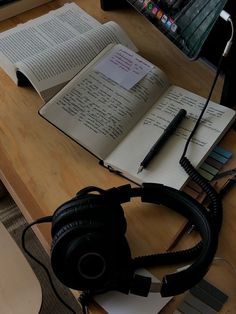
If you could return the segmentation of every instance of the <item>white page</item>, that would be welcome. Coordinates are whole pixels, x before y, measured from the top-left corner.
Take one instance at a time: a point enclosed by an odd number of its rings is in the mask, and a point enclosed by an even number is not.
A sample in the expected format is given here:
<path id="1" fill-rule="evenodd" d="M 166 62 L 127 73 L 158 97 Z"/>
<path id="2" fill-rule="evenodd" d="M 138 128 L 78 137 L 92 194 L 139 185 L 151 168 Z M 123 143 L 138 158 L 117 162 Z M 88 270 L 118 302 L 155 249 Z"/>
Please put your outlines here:
<path id="1" fill-rule="evenodd" d="M 16 68 L 15 64 L 30 57 L 39 55 L 40 53 L 49 51 L 54 48 L 55 50 L 60 45 L 67 42 L 92 29 L 97 27 L 101 24 L 74 3 L 69 3 L 56 10 L 54 10 L 42 16 L 15 27 L 0 34 L 0 65 L 9 76 L 17 83 Z"/>
<path id="2" fill-rule="evenodd" d="M 100 25 L 101 24 L 74 3 L 69 3 L 60 8 L 33 20 L 31 20 L 14 28 L 1 33 L 0 36 L 0 52 L 13 63 L 21 61 L 31 56 L 33 56 L 52 47 L 55 47 L 84 33 Z"/>
<path id="3" fill-rule="evenodd" d="M 164 297 L 166 298 L 161 297 L 160 293 L 149 293 L 148 297 L 143 297 L 131 294 L 126 295 L 115 291 L 111 291 L 95 297 L 96 302 L 100 305 L 110 314 L 122 314 L 120 313 L 129 314 L 157 314 L 173 297 Z M 136 272 L 144 276 L 151 277 L 153 282 L 160 282 L 159 280 L 146 270 L 140 270 Z"/>
<path id="4" fill-rule="evenodd" d="M 137 54 L 133 51 L 124 47 L 116 46 L 102 61 L 98 63 L 94 69 L 102 73 L 115 82 L 121 86 L 129 90 L 145 76 L 149 72 L 153 69 L 154 65 Z"/>
<path id="5" fill-rule="evenodd" d="M 36 56 L 31 57 L 17 64 L 21 70 L 30 80 L 33 85 L 39 92 L 69 81 L 72 78 L 86 65 L 102 51 L 105 47 L 111 43 L 121 43 L 132 49 L 136 50 L 137 49 L 119 25 L 111 21 L 97 27 L 87 32 L 83 35 L 78 36 L 60 45 L 49 50 L 44 51 Z"/>
<path id="6" fill-rule="evenodd" d="M 123 175 L 138 183 L 147 182 L 159 183 L 179 189 L 181 189 L 189 177 L 179 163 L 187 139 L 205 102 L 205 99 L 178 87 L 171 86 L 169 89 L 151 110 L 149 111 L 129 134 L 116 148 L 105 161 L 105 164 L 110 166 L 122 172 Z M 233 121 L 235 116 L 235 111 L 217 104 L 210 103 L 201 123 L 191 143 L 187 152 L 187 156 L 195 167 L 201 163 L 207 155 L 214 144 L 222 137 L 226 130 Z M 140 164 L 153 145 L 162 134 L 163 131 L 181 108 L 186 109 L 187 115 L 174 133 L 150 163 L 141 173 L 137 174 Z"/>
<path id="7" fill-rule="evenodd" d="M 99 158 L 104 159 L 127 134 L 142 116 L 170 85 L 164 73 L 157 68 L 152 69 L 147 75 L 130 90 L 127 90 L 118 85 L 101 73 L 94 70 L 94 66 L 101 60 L 99 55 L 90 66 L 86 68 L 77 76 L 61 91 L 40 109 L 40 114 L 72 138 L 85 147 Z"/>

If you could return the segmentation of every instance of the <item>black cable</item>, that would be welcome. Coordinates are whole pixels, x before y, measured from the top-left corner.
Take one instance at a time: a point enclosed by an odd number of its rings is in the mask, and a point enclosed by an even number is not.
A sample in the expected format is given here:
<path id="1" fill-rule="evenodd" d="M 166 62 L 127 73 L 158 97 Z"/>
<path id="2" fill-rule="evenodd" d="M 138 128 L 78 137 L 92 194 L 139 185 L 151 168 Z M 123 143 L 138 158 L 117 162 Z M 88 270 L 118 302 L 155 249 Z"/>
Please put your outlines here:
<path id="1" fill-rule="evenodd" d="M 92 293 L 88 290 L 89 291 L 85 290 L 87 291 L 82 291 L 79 298 L 78 299 L 79 303 L 80 302 L 82 309 L 83 314 L 88 314 L 88 306 L 90 302 L 92 297 Z"/>
<path id="2" fill-rule="evenodd" d="M 187 140 L 181 157 L 179 162 L 182 167 L 193 181 L 198 184 L 207 195 L 210 201 L 209 207 L 212 221 L 218 233 L 219 232 L 222 224 L 222 206 L 220 198 L 214 188 L 210 184 L 194 167 L 186 156 L 187 151 L 190 144 L 190 142 L 194 135 L 197 129 L 206 110 L 210 100 L 218 78 L 220 74 L 222 65 L 224 58 L 225 57 L 221 56 L 217 69 L 216 74 L 211 87 L 208 97 L 202 110 L 196 122 L 194 127 Z"/>
<path id="3" fill-rule="evenodd" d="M 62 304 L 69 310 L 73 313 L 76 314 L 76 310 L 75 312 L 61 297 L 57 291 L 52 280 L 52 278 L 49 271 L 47 267 L 33 255 L 28 250 L 26 247 L 25 242 L 25 237 L 26 233 L 32 226 L 36 224 L 47 223 L 52 221 L 52 216 L 47 216 L 38 219 L 27 225 L 24 229 L 22 233 L 21 239 L 22 247 L 26 254 L 44 269 L 45 273 L 46 273 L 53 291 L 55 295 Z"/>
<path id="4" fill-rule="evenodd" d="M 223 16 L 220 16 L 231 24 L 231 34 L 230 38 L 227 42 L 224 50 L 221 56 L 217 67 L 216 74 L 214 79 L 208 96 L 204 106 L 194 126 L 194 127 L 187 140 L 181 157 L 179 162 L 189 176 L 194 182 L 198 184 L 207 195 L 210 201 L 209 209 L 211 215 L 212 221 L 217 232 L 219 232 L 222 224 L 223 214 L 222 201 L 220 196 L 204 177 L 200 175 L 200 174 L 191 163 L 186 156 L 187 150 L 189 146 L 190 142 L 194 135 L 199 125 L 208 105 L 210 100 L 217 81 L 222 69 L 223 62 L 228 55 L 230 49 L 234 38 L 234 26 L 231 18 L 227 12 L 223 12 Z"/>
<path id="5" fill-rule="evenodd" d="M 215 77 L 210 90 L 209 94 L 202 110 L 196 122 L 194 127 L 189 136 L 187 140 L 181 157 L 180 160 L 184 157 L 185 157 L 189 144 L 199 125 L 201 121 L 203 114 L 204 114 L 207 107 L 211 98 L 212 94 L 219 76 L 220 75 L 223 62 L 224 59 L 223 56 L 221 56 L 217 69 Z"/>
<path id="6" fill-rule="evenodd" d="M 207 195 L 210 201 L 210 205 L 208 206 L 211 222 L 214 228 L 214 230 L 218 235 L 221 228 L 222 222 L 223 210 L 221 198 L 219 194 L 216 191 L 202 175 L 198 172 L 185 155 L 186 155 L 190 142 L 197 129 L 199 125 L 211 98 L 214 89 L 219 76 L 220 75 L 223 62 L 228 53 L 228 47 L 230 48 L 233 38 L 234 31 L 231 19 L 229 20 L 232 27 L 232 34 L 229 41 L 227 43 L 224 51 L 220 59 L 212 85 L 210 91 L 203 108 L 187 140 L 181 157 L 179 162 L 189 176 L 194 182 L 198 184 Z M 157 265 L 175 264 L 180 262 L 189 261 L 195 259 L 199 254 L 202 248 L 202 240 L 193 247 L 188 249 L 175 252 L 166 252 L 143 256 L 139 256 L 133 259 L 133 263 L 134 269 L 145 267 L 149 267 Z"/>
<path id="7" fill-rule="evenodd" d="M 192 131 L 189 137 L 188 138 L 184 148 L 183 153 L 180 159 L 180 160 L 184 158 L 186 154 L 187 150 L 191 140 L 197 129 L 201 121 L 203 115 L 208 105 L 210 100 L 217 81 L 222 69 L 223 62 L 228 55 L 230 49 L 232 45 L 234 38 L 234 25 L 232 20 L 230 16 L 229 16 L 227 21 L 230 23 L 231 29 L 231 35 L 229 39 L 226 44 L 225 48 L 221 56 L 216 70 L 216 74 L 211 87 L 208 97 L 202 110 Z"/>

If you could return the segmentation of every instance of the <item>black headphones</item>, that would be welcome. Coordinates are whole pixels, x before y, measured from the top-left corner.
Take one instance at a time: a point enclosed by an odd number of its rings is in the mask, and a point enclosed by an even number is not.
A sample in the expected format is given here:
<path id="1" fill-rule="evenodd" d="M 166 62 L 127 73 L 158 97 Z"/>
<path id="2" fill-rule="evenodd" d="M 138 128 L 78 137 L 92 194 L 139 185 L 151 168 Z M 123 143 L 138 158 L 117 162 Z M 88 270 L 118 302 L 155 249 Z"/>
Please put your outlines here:
<path id="1" fill-rule="evenodd" d="M 78 192 L 75 197 L 61 205 L 54 213 L 52 217 L 52 226 L 51 233 L 52 237 L 51 258 L 51 263 L 54 273 L 61 282 L 68 287 L 76 290 L 89 291 L 94 294 L 100 293 L 110 290 L 116 290 L 126 293 L 132 293 L 145 296 L 151 291 L 159 291 L 162 296 L 172 296 L 182 293 L 197 284 L 207 272 L 216 252 L 218 243 L 218 233 L 206 208 L 184 192 L 159 184 L 146 183 L 139 187 L 132 188 L 130 184 L 106 190 L 95 187 L 88 187 Z M 192 248 L 181 251 L 156 254 L 140 257 L 132 258 L 129 246 L 125 236 L 127 225 L 121 204 L 128 202 L 134 197 L 140 197 L 142 202 L 164 205 L 186 217 L 201 235 L 202 240 Z M 192 263 L 188 268 L 176 273 L 166 275 L 158 287 L 153 285 L 150 278 L 134 274 L 137 268 L 179 263 L 184 262 Z"/>

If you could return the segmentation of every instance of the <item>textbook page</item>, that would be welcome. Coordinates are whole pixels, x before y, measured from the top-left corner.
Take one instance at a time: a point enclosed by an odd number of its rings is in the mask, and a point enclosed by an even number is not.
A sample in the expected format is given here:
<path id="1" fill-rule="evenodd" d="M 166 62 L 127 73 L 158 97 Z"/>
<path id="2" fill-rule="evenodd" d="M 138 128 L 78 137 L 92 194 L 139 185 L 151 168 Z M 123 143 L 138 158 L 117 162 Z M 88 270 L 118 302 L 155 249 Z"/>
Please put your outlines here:
<path id="1" fill-rule="evenodd" d="M 169 86 L 169 83 L 164 73 L 156 67 L 151 66 L 149 72 L 134 86 L 130 89 L 124 88 L 96 69 L 100 62 L 106 58 L 111 57 L 118 57 L 114 60 L 118 66 L 124 63 L 127 59 L 125 53 L 128 51 L 130 58 L 134 57 L 134 65 L 142 59 L 146 67 L 150 63 L 145 60 L 134 52 L 121 45 L 116 45 L 112 48 L 108 47 L 91 63 L 84 69 L 72 80 L 54 97 L 40 109 L 39 113 L 50 122 L 99 158 L 103 160 L 128 133 L 137 122 Z M 127 68 L 124 73 L 127 75 Z"/>
<path id="2" fill-rule="evenodd" d="M 38 54 L 56 47 L 100 25 L 100 23 L 74 3 L 69 3 L 58 9 L 52 11 L 44 15 L 17 26 L 0 34 L 0 65 L 13 80 L 17 83 L 16 68 L 15 64 L 30 57 L 37 56 Z"/>
<path id="3" fill-rule="evenodd" d="M 135 182 L 140 184 L 146 182 L 160 183 L 177 189 L 181 189 L 189 178 L 185 171 L 179 164 L 179 160 L 182 155 L 186 141 L 191 132 L 200 113 L 205 103 L 205 99 L 179 87 L 171 86 L 126 137 L 111 153 L 104 162 L 105 165 L 121 172 L 121 174 Z M 235 111 L 231 109 L 212 102 L 210 102 L 199 127 L 191 142 L 186 155 L 194 166 L 198 167 L 214 146 L 220 139 L 235 119 Z M 145 157 L 153 145 L 162 134 L 164 130 L 177 113 L 182 108 L 187 111 L 187 115 L 181 123 L 175 132 L 150 163 L 141 173 L 137 174 L 141 162 Z"/>
<path id="4" fill-rule="evenodd" d="M 16 65 L 20 70 L 29 80 L 45 101 L 49 100 L 55 94 L 86 65 L 91 61 L 107 46 L 112 43 L 121 43 L 133 50 L 137 50 L 133 43 L 119 25 L 114 22 L 110 21 L 74 38 L 63 43 L 59 46 L 44 51 L 36 56 L 30 57 L 16 64 Z"/>

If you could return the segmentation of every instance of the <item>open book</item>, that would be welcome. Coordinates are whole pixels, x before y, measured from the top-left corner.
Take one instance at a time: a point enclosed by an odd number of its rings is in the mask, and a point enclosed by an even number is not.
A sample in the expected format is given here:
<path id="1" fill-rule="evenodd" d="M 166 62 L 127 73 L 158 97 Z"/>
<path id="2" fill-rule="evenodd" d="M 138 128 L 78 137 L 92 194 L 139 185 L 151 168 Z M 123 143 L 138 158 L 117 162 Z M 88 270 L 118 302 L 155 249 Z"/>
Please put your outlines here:
<path id="1" fill-rule="evenodd" d="M 205 99 L 179 87 L 171 85 L 166 76 L 161 70 L 131 50 L 120 44 L 108 46 L 58 93 L 40 109 L 39 113 L 47 120 L 103 161 L 105 166 L 116 171 L 135 182 L 139 183 L 146 182 L 157 182 L 179 189 L 186 183 L 188 176 L 178 163 L 183 151 L 186 141 L 205 103 Z M 212 148 L 218 142 L 235 118 L 235 111 L 210 101 L 208 108 L 203 117 L 202 122 L 194 137 L 188 150 L 187 156 L 195 167 L 199 166 Z M 140 163 L 181 107 L 188 113 L 175 132 L 146 169 L 137 174 Z"/>
<path id="2" fill-rule="evenodd" d="M 49 100 L 55 94 L 102 50 L 110 43 L 121 43 L 133 50 L 137 50 L 135 46 L 118 24 L 114 22 L 109 22 L 101 24 L 74 3 L 66 4 L 62 7 L 38 18 L 29 21 L 14 28 L 0 34 L 0 65 L 16 84 L 21 85 L 31 83 L 44 101 Z"/>

